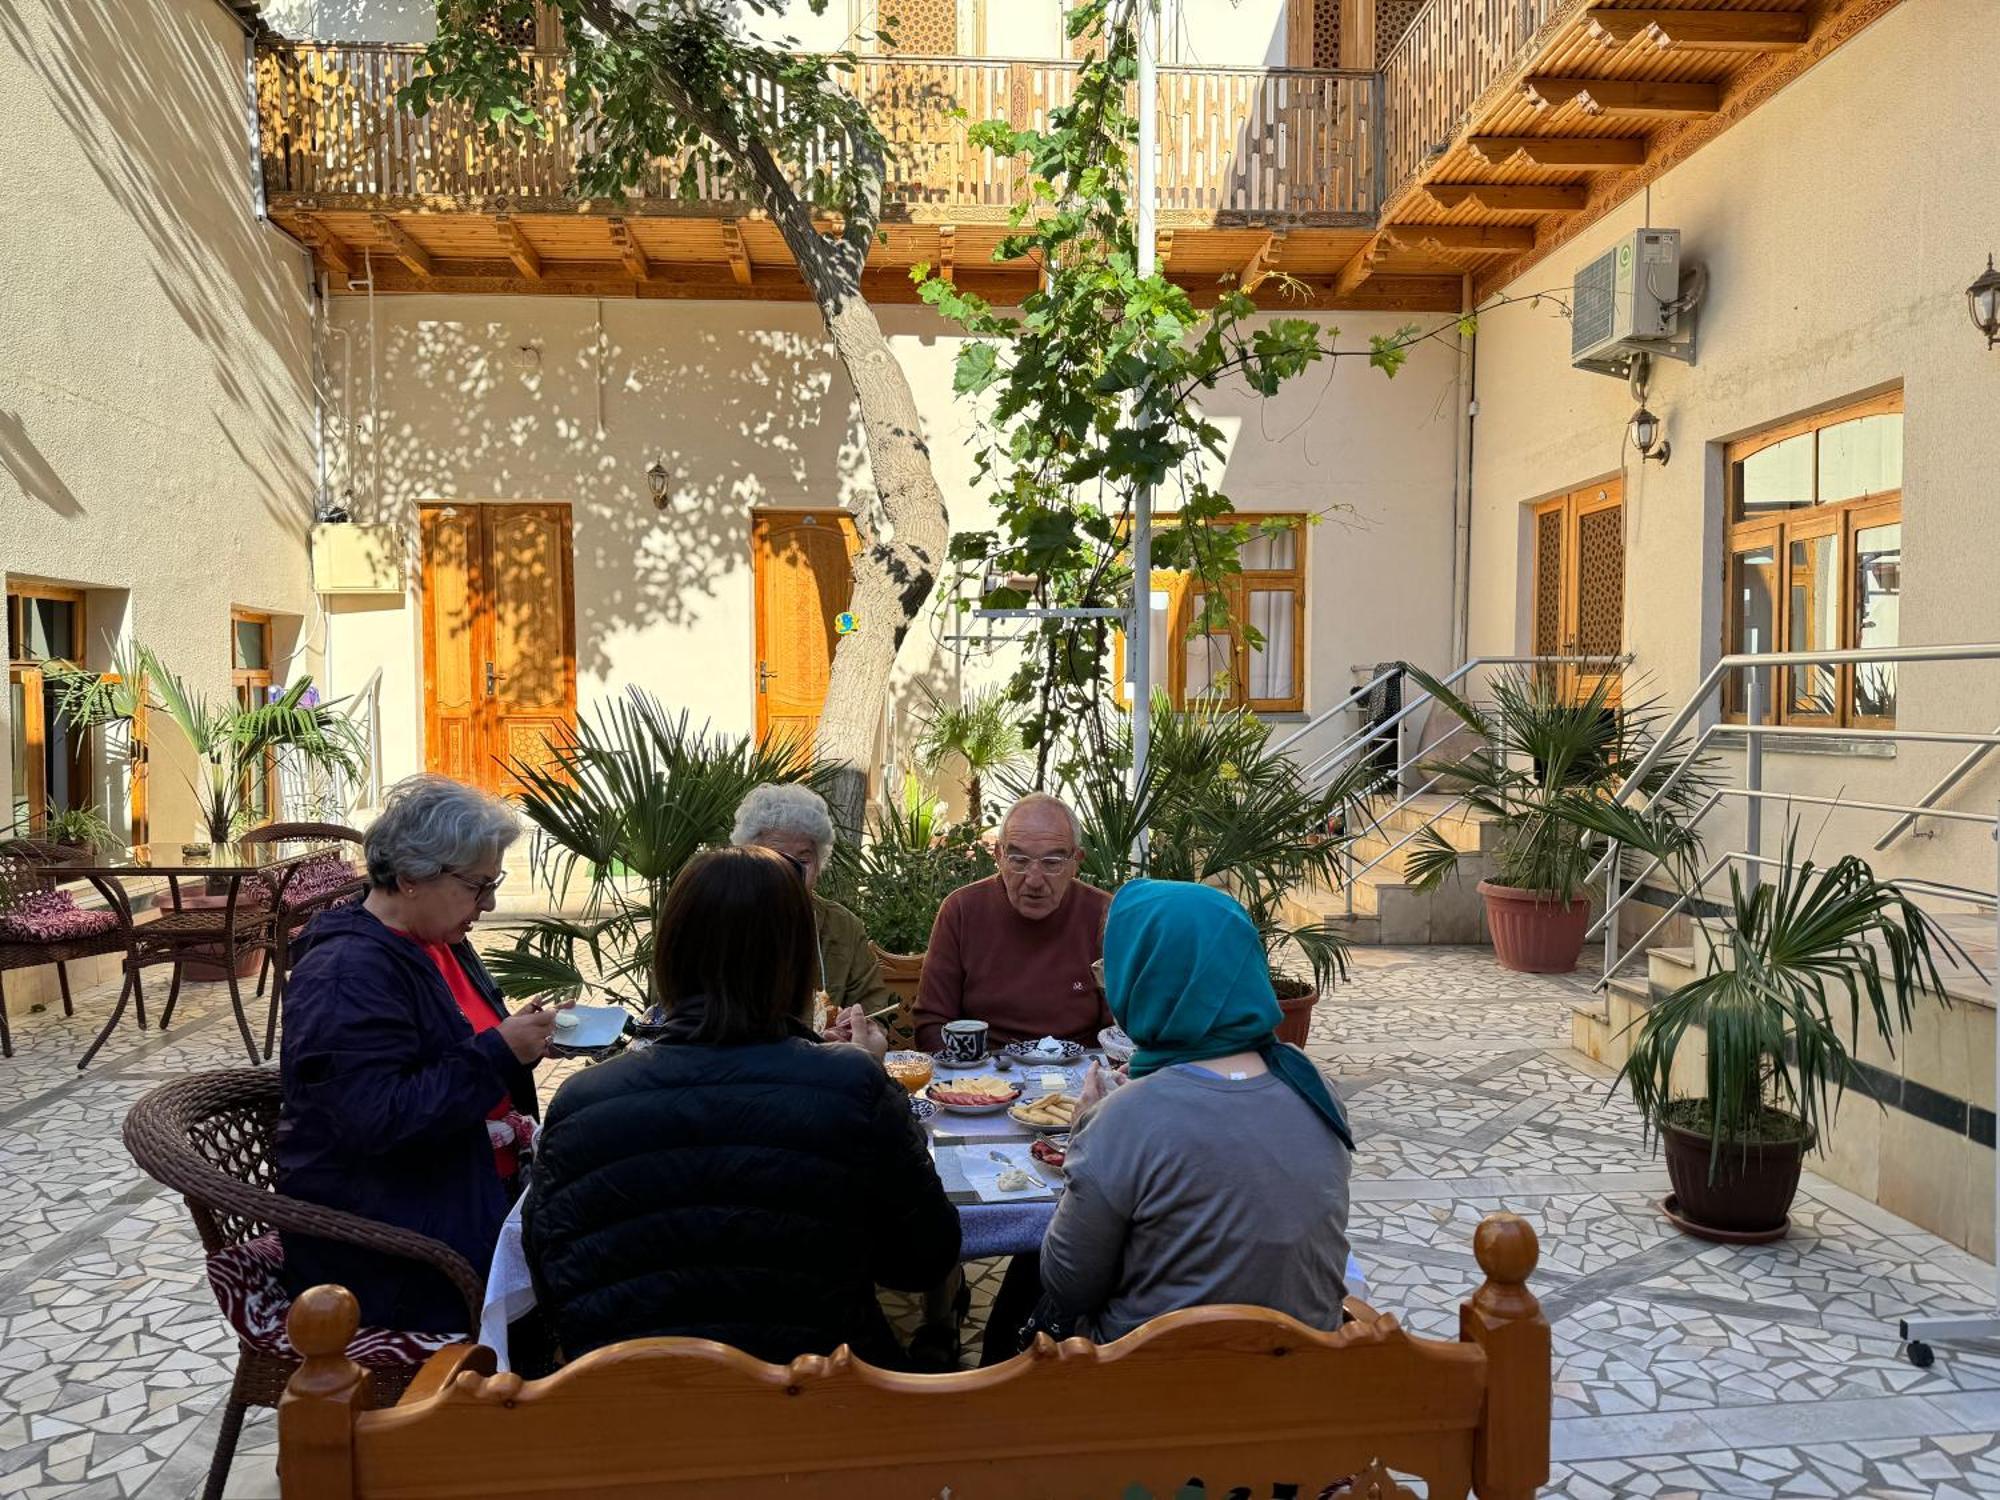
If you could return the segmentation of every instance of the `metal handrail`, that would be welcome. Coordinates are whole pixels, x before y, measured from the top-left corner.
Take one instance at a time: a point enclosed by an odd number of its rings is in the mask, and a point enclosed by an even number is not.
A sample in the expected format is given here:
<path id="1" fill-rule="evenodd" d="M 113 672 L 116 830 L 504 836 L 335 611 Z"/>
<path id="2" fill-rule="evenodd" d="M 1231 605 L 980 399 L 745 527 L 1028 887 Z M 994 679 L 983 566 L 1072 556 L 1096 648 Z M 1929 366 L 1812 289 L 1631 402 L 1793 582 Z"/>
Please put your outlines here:
<path id="1" fill-rule="evenodd" d="M 1402 665 L 1376 673 L 1368 681 L 1333 705 L 1311 718 L 1303 725 L 1270 748 L 1275 753 L 1283 751 L 1321 726 L 1337 714 L 1357 704 L 1379 685 L 1406 670 Z"/>
<path id="2" fill-rule="evenodd" d="M 1993 742 L 1978 744 L 1916 803 L 1917 808 L 1928 810 L 1977 766 L 2000 742 L 2000 724 L 1995 725 Z M 1924 813 L 1910 812 L 1897 821 L 1873 846 L 1877 852 L 1885 850 L 1915 824 Z"/>

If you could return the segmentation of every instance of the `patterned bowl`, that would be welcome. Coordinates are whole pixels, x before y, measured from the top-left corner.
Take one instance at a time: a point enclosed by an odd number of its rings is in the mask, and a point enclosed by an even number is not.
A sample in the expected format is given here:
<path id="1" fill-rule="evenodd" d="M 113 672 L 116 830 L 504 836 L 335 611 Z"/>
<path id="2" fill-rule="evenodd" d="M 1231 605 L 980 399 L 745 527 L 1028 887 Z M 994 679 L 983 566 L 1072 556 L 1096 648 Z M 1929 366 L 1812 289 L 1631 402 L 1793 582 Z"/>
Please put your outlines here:
<path id="1" fill-rule="evenodd" d="M 928 1099 L 913 1095 L 910 1099 L 910 1106 L 913 1116 L 920 1122 L 928 1122 L 938 1114 L 938 1106 Z"/>
<path id="2" fill-rule="evenodd" d="M 1071 1041 L 1062 1041 L 1059 1052 L 1042 1051 L 1042 1042 L 1019 1042 L 1008 1044 L 1003 1050 L 1005 1055 L 1024 1065 L 1042 1064 L 1052 1066 L 1066 1066 L 1083 1059 L 1086 1050 L 1081 1044 Z"/>

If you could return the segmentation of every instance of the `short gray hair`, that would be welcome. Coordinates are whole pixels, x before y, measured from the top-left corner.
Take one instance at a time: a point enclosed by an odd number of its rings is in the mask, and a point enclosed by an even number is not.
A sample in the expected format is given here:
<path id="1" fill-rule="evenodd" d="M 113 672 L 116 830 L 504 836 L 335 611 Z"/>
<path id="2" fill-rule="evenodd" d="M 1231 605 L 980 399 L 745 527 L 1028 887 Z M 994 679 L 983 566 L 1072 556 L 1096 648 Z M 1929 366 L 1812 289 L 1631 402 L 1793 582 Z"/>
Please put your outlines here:
<path id="1" fill-rule="evenodd" d="M 768 783 L 754 788 L 737 807 L 730 843 L 739 847 L 753 844 L 767 834 L 801 835 L 814 840 L 822 867 L 830 858 L 836 833 L 825 800 L 808 787 L 794 783 Z"/>
<path id="2" fill-rule="evenodd" d="M 1004 844 L 1008 827 L 1016 813 L 1040 807 L 1053 807 L 1062 813 L 1070 828 L 1074 848 L 1082 850 L 1084 832 L 1080 819 L 1074 810 L 1060 798 L 1045 792 L 1033 792 L 1023 796 L 1015 802 L 1002 819 L 998 831 L 998 841 Z"/>
<path id="3" fill-rule="evenodd" d="M 445 872 L 478 865 L 499 856 L 520 832 L 517 816 L 505 803 L 443 775 L 427 774 L 405 778 L 388 791 L 382 812 L 365 832 L 364 849 L 368 878 L 373 887 L 392 889 L 405 880 L 416 883 L 434 879 Z"/>

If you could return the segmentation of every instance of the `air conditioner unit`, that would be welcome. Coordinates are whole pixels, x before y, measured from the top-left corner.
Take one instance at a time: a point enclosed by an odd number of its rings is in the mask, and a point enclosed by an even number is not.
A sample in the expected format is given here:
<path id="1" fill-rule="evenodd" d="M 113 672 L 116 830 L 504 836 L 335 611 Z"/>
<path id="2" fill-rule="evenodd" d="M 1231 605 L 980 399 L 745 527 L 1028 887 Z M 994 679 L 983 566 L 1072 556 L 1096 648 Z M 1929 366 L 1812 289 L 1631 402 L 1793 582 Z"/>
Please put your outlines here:
<path id="1" fill-rule="evenodd" d="M 1680 312 L 1680 231 L 1648 228 L 1634 232 L 1579 270 L 1572 290 L 1572 367 L 1627 379 L 1635 355 L 1667 356 L 1693 363 L 1692 321 Z"/>

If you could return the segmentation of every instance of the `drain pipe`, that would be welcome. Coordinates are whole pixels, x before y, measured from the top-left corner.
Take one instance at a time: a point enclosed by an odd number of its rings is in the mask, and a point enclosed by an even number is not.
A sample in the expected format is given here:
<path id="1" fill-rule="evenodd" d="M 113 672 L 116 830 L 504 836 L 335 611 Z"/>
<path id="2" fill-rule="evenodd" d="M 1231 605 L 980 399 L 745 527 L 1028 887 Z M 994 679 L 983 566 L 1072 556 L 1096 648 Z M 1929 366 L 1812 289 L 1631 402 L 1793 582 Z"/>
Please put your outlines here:
<path id="1" fill-rule="evenodd" d="M 1469 660 L 1469 604 L 1473 455 L 1478 404 L 1476 393 L 1476 360 L 1477 328 L 1470 337 L 1462 333 L 1458 336 L 1458 425 L 1455 432 L 1454 516 L 1451 567 L 1452 589 L 1452 660 L 1456 664 Z M 1473 312 L 1470 275 L 1461 278 L 1461 315 Z"/>

